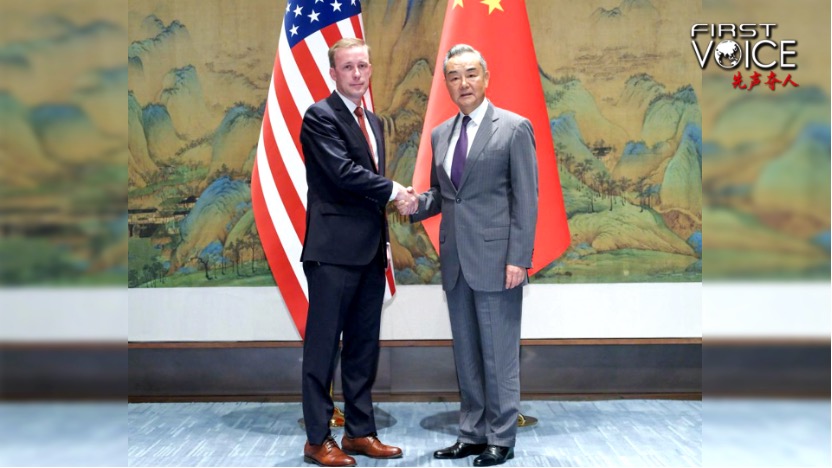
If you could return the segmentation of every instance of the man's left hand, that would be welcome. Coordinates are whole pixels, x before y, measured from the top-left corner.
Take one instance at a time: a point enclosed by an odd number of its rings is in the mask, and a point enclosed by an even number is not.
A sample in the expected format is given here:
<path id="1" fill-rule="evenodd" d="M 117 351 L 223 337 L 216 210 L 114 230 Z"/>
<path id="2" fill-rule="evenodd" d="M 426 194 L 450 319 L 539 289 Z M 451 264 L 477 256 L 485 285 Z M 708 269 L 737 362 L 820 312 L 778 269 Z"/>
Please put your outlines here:
<path id="1" fill-rule="evenodd" d="M 511 289 L 521 284 L 524 280 L 526 276 L 526 269 L 522 267 L 511 265 L 506 265 L 506 280 L 505 285 L 506 289 Z"/>

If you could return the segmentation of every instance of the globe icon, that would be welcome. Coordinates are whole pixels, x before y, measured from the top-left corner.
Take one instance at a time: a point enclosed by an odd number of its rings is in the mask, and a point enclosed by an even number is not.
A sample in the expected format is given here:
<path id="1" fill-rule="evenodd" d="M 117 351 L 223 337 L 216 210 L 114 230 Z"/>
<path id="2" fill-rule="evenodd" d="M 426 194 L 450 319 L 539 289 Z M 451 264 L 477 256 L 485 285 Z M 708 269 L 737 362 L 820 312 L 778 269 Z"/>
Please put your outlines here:
<path id="1" fill-rule="evenodd" d="M 727 69 L 731 69 L 735 67 L 740 63 L 742 56 L 741 47 L 735 41 L 729 40 L 724 40 L 717 45 L 714 54 L 715 62 L 721 67 Z"/>

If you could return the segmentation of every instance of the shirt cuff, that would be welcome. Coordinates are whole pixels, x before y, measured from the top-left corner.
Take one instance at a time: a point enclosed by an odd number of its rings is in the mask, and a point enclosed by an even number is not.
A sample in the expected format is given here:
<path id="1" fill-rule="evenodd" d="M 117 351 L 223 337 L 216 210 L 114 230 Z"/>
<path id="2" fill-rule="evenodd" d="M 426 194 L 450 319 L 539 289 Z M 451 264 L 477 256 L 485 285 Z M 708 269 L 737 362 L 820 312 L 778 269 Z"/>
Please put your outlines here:
<path id="1" fill-rule="evenodd" d="M 398 195 L 399 191 L 405 191 L 405 189 L 402 185 L 395 181 L 392 181 L 393 187 L 390 195 L 388 201 L 393 201 L 396 197 Z"/>

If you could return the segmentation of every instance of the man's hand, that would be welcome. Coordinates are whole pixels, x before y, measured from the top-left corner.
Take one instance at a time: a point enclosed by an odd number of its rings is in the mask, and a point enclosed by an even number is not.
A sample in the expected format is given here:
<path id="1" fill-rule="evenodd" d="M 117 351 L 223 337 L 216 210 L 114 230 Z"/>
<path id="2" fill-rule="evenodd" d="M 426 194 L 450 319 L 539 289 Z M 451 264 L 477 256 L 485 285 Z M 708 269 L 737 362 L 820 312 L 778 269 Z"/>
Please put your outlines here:
<path id="1" fill-rule="evenodd" d="M 506 265 L 506 280 L 505 285 L 506 289 L 511 289 L 521 284 L 526 276 L 526 269 L 522 267 L 511 265 Z"/>
<path id="2" fill-rule="evenodd" d="M 399 191 L 395 199 L 396 206 L 400 214 L 405 216 L 414 214 L 418 208 L 418 199 L 415 194 L 415 191 L 411 185 L 404 191 Z"/>

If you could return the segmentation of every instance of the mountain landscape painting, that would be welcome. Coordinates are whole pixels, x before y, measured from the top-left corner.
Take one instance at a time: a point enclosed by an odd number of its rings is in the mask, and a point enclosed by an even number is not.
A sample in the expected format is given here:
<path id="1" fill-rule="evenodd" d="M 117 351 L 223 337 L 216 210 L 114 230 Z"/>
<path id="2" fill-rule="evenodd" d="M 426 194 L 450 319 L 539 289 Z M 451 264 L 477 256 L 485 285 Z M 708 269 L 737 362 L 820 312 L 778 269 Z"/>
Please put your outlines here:
<path id="1" fill-rule="evenodd" d="M 4 4 L 2 33 L 0 37 L 0 74 L 3 78 L 0 90 L 0 286 L 13 288 L 25 286 L 62 287 L 123 287 L 128 272 L 126 199 L 127 181 L 127 129 L 123 96 L 128 82 L 124 45 L 128 34 L 124 12 L 109 5 L 94 6 L 89 2 L 25 2 L 18 4 Z"/>
<path id="2" fill-rule="evenodd" d="M 692 58 L 688 37 L 676 33 L 687 29 L 701 9 L 697 2 L 626 0 L 618 2 L 527 1 L 527 5 L 552 132 L 536 138 L 553 138 L 572 240 L 567 253 L 532 277 L 533 282 L 562 283 L 623 282 L 700 282 L 702 275 L 702 155 L 701 70 Z M 152 287 L 274 284 L 257 233 L 251 209 L 250 178 L 282 16 L 281 2 L 254 0 L 245 1 L 195 0 L 173 2 L 138 0 L 129 2 L 128 94 L 129 156 L 129 286 Z M 387 175 L 406 185 L 411 182 L 446 5 L 444 0 L 386 2 L 366 0 L 362 19 L 374 66 L 373 89 L 376 112 L 384 122 L 388 152 Z M 412 225 L 389 209 L 395 274 L 399 284 L 439 284 L 439 259 L 420 224 Z M 512 73 L 508 70 L 490 70 L 491 74 Z"/>

